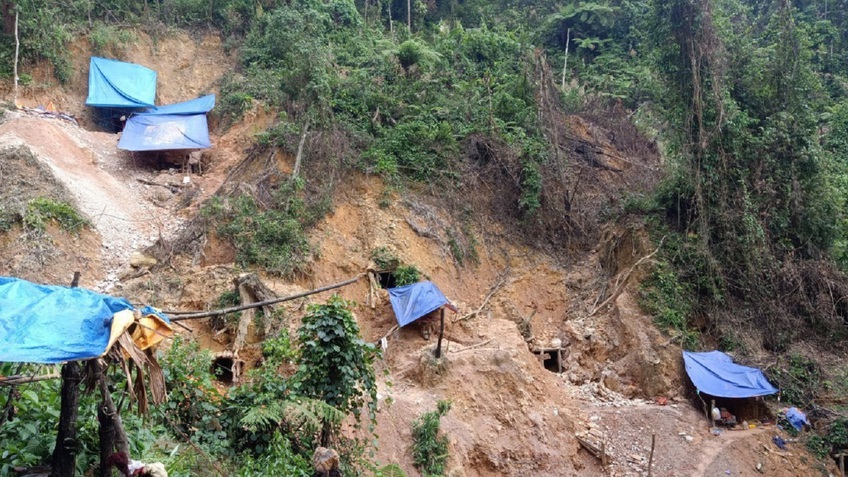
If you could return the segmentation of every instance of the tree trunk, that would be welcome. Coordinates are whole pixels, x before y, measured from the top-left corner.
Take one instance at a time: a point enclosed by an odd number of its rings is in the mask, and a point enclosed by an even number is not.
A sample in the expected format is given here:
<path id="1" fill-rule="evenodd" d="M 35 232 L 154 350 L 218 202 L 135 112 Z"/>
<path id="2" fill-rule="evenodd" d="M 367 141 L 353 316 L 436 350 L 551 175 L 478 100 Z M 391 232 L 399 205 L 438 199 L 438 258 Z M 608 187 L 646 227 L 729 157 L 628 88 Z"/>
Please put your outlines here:
<path id="1" fill-rule="evenodd" d="M 14 101 L 17 106 L 18 88 L 18 72 L 19 50 L 20 43 L 19 39 L 18 20 L 19 14 L 17 4 L 15 10 L 15 22 L 14 26 L 15 42 L 15 48 L 14 69 L 13 73 L 14 79 Z"/>
<path id="2" fill-rule="evenodd" d="M 570 27 L 567 31 L 567 35 L 565 49 L 565 54 L 564 65 L 562 73 L 562 81 L 561 88 L 563 92 L 565 89 L 566 79 L 566 75 L 568 59 L 569 50 L 570 36 Z"/>
<path id="3" fill-rule="evenodd" d="M 293 166 L 292 178 L 296 178 L 299 174 L 301 166 L 303 149 L 309 128 L 309 120 L 305 124 L 300 141 L 298 147 L 294 167 Z"/>
<path id="4" fill-rule="evenodd" d="M 407 7 L 408 19 L 407 17 L 408 23 L 408 29 L 410 33 L 412 33 L 411 22 L 411 0 L 407 0 Z"/>

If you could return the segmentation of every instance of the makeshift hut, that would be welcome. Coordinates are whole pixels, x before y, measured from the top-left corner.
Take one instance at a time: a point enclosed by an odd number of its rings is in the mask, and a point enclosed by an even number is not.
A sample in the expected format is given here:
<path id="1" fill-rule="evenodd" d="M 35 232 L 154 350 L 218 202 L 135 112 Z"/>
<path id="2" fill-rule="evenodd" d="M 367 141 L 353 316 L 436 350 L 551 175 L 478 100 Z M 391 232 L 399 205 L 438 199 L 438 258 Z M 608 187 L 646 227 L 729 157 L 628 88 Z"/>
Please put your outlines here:
<path id="1" fill-rule="evenodd" d="M 119 149 L 135 152 L 153 153 L 159 162 L 176 163 L 185 166 L 191 163 L 193 156 L 195 163 L 199 166 L 199 150 L 211 147 L 208 124 L 206 114 L 215 106 L 215 95 L 207 95 L 190 101 L 151 108 L 144 112 L 131 115 L 127 121 L 118 144 Z M 192 152 L 198 152 L 192 156 Z"/>
<path id="2" fill-rule="evenodd" d="M 121 118 L 127 118 L 132 113 L 154 106 L 156 93 L 157 72 L 140 65 L 91 56 L 90 60 L 88 97 L 85 104 L 94 108 L 95 122 L 104 129 L 115 132 L 120 131 L 121 127 Z"/>
<path id="3" fill-rule="evenodd" d="M 746 421 L 752 424 L 758 421 L 770 420 L 773 418 L 767 407 L 762 401 L 761 397 L 777 393 L 778 389 L 771 385 L 759 369 L 735 364 L 731 357 L 719 351 L 703 352 L 692 352 L 684 351 L 683 355 L 686 372 L 695 388 L 696 393 L 708 416 L 713 419 L 713 409 L 718 409 L 716 423 L 733 426 Z"/>
<path id="4" fill-rule="evenodd" d="M 140 411 L 146 411 L 148 390 L 154 404 L 165 400 L 164 377 L 153 353 L 153 347 L 164 339 L 174 335 L 168 317 L 149 307 L 136 309 L 127 300 L 99 294 L 83 288 L 39 285 L 21 279 L 0 276 L 0 362 L 51 364 L 65 363 L 62 368 L 62 402 L 56 446 L 53 457 L 53 475 L 57 477 L 73 475 L 75 448 L 64 444 L 75 440 L 78 393 L 78 384 L 86 374 L 101 392 L 102 402 L 97 411 L 101 427 L 109 427 L 116 437 L 113 442 L 101 442 L 101 457 L 120 451 L 129 455 L 127 440 L 110 394 L 106 367 L 116 362 L 126 373 L 132 398 L 136 398 Z M 27 376 L 19 375 L 0 377 L 0 387 L 59 377 L 55 374 Z"/>
<path id="5" fill-rule="evenodd" d="M 439 310 L 440 314 L 439 338 L 436 350 L 436 358 L 440 357 L 442 336 L 444 329 L 444 307 L 457 311 L 436 285 L 428 281 L 423 281 L 399 287 L 388 289 L 390 301 L 398 323 L 398 327 L 403 327 L 421 319 Z"/>

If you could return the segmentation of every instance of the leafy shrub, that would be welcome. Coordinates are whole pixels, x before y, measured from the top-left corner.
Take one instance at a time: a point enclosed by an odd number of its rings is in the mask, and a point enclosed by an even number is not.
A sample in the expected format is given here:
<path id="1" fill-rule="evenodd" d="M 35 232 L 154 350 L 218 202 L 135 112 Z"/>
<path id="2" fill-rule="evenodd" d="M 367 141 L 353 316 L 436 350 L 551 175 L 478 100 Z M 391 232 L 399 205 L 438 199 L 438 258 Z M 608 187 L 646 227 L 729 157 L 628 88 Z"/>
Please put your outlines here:
<path id="1" fill-rule="evenodd" d="M 392 273 L 395 279 L 396 286 L 403 286 L 418 282 L 421 278 L 421 272 L 415 265 L 409 264 L 398 266 Z"/>
<path id="2" fill-rule="evenodd" d="M 688 316 L 692 309 L 693 297 L 688 283 L 681 281 L 674 269 L 668 262 L 658 260 L 649 278 L 642 285 L 639 300 L 642 307 L 652 315 L 658 326 L 676 331 L 682 335 L 684 348 L 691 349 L 697 344 L 697 336 L 689 328 Z"/>
<path id="3" fill-rule="evenodd" d="M 444 475 L 446 464 L 449 456 L 448 449 L 449 439 L 439 432 L 440 421 L 441 417 L 447 414 L 451 407 L 450 401 L 438 401 L 436 410 L 422 415 L 413 422 L 412 428 L 414 465 L 425 475 Z"/>
<path id="4" fill-rule="evenodd" d="M 263 453 L 257 457 L 247 454 L 235 475 L 241 477 L 253 477 L 259 475 L 267 475 L 299 477 L 312 477 L 312 466 L 307 459 L 293 451 L 288 439 L 279 431 L 274 431 L 269 446 Z"/>
<path id="5" fill-rule="evenodd" d="M 153 413 L 179 436 L 191 437 L 212 448 L 223 449 L 229 446 L 225 429 L 227 424 L 221 408 L 223 397 L 214 386 L 214 377 L 210 369 L 212 357 L 209 351 L 201 348 L 198 342 L 177 336 L 172 341 L 170 349 L 162 357 L 160 362 L 168 387 L 168 400 L 160 406 L 153 408 Z"/>
<path id="6" fill-rule="evenodd" d="M 816 362 L 811 359 L 799 354 L 792 354 L 784 365 L 771 367 L 767 372 L 769 379 L 780 388 L 782 398 L 787 402 L 801 406 L 806 405 L 813 401 L 822 391 L 823 376 L 820 368 Z"/>
<path id="7" fill-rule="evenodd" d="M 386 247 L 378 247 L 371 252 L 371 257 L 372 259 L 380 270 L 395 270 L 401 263 L 400 259 Z"/>
<path id="8" fill-rule="evenodd" d="M 236 250 L 238 263 L 244 266 L 257 265 L 272 273 L 287 276 L 305 269 L 306 260 L 313 250 L 306 237 L 306 229 L 314 224 L 326 209 L 326 203 L 318 203 L 308 206 L 300 196 L 301 181 L 285 181 L 272 194 L 272 203 L 266 208 L 250 195 L 246 194 L 224 199 L 217 197 L 205 204 L 201 211 L 202 215 L 214 224 L 220 237 L 230 242 Z"/>
<path id="9" fill-rule="evenodd" d="M 89 36 L 92 52 L 97 55 L 112 54 L 123 49 L 127 45 L 135 41 L 136 37 L 134 33 L 124 28 L 110 25 L 98 24 L 91 30 Z"/>
<path id="10" fill-rule="evenodd" d="M 301 349 L 299 366 L 294 378 L 293 390 L 301 395 L 322 400 L 345 413 L 352 412 L 358 419 L 362 408 L 367 402 L 371 420 L 376 419 L 376 384 L 373 366 L 374 359 L 379 356 L 379 350 L 373 345 L 362 340 L 358 326 L 350 308 L 353 304 L 344 300 L 337 295 L 333 295 L 326 304 L 311 305 L 298 332 Z"/>

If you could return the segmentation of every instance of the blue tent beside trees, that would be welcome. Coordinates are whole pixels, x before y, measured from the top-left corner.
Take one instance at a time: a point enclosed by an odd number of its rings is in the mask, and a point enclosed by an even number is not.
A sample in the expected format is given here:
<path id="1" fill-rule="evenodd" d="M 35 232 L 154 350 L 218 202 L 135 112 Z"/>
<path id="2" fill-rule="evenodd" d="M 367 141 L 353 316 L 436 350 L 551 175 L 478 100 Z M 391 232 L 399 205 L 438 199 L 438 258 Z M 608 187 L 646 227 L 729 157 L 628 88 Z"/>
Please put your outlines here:
<path id="1" fill-rule="evenodd" d="M 132 115 L 127 122 L 118 145 L 119 149 L 131 151 L 192 150 L 211 147 L 206 114 L 215 106 L 215 95 L 207 95 L 200 98 L 184 102 L 152 108 L 142 113 Z"/>

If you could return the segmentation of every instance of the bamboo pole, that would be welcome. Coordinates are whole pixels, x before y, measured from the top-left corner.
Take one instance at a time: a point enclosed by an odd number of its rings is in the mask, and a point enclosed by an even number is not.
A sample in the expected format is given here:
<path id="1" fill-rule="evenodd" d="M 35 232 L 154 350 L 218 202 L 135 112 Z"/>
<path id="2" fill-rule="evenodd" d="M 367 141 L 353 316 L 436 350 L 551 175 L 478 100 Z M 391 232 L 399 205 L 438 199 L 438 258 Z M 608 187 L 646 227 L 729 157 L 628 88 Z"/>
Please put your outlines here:
<path id="1" fill-rule="evenodd" d="M 293 300 L 326 291 L 338 288 L 354 283 L 365 275 L 361 274 L 353 278 L 341 282 L 293 295 L 244 305 L 209 311 L 162 311 L 167 315 L 178 315 L 170 318 L 172 322 L 218 316 L 245 310 Z"/>

